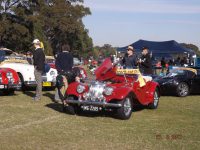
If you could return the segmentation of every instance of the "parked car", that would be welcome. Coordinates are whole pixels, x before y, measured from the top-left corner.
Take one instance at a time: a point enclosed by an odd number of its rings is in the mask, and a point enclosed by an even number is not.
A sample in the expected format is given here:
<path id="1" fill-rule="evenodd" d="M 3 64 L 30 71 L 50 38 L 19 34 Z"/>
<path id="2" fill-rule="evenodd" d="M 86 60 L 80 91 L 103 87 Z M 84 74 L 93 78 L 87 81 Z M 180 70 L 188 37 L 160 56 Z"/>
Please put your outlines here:
<path id="1" fill-rule="evenodd" d="M 19 90 L 21 87 L 21 83 L 18 75 L 16 71 L 12 69 L 8 68 L 0 68 L 0 91 L 2 91 L 4 95 L 5 94 L 13 94 L 15 90 Z"/>
<path id="2" fill-rule="evenodd" d="M 45 59 L 46 59 L 46 63 L 50 65 L 50 67 L 56 69 L 55 64 L 55 58 L 52 56 L 46 56 Z"/>
<path id="3" fill-rule="evenodd" d="M 28 63 L 27 59 L 23 56 L 5 56 L 3 61 L 0 62 L 0 67 L 3 68 L 11 68 L 15 70 L 17 72 L 22 84 L 22 88 L 25 89 L 27 88 L 25 87 L 36 87 L 36 83 L 34 73 L 34 67 L 33 65 Z M 48 72 L 43 74 L 42 76 L 43 84 L 42 82 L 43 87 L 55 87 L 56 83 L 57 70 L 50 67 Z"/>
<path id="4" fill-rule="evenodd" d="M 50 67 L 56 69 L 55 62 L 55 58 L 52 56 L 46 56 L 46 63 L 50 65 Z M 73 60 L 74 66 L 82 65 L 84 63 L 78 59 L 79 58 L 74 57 Z"/>
<path id="5" fill-rule="evenodd" d="M 180 97 L 184 97 L 190 94 L 195 93 L 200 93 L 200 69 L 188 68 L 181 67 L 177 67 L 177 68 L 172 69 L 168 74 L 162 77 L 158 77 L 154 79 L 155 81 L 159 83 L 162 95 L 176 95 Z"/>
<path id="6" fill-rule="evenodd" d="M 84 63 L 78 59 L 80 58 L 74 57 L 73 58 L 73 62 L 75 66 L 78 65 L 82 65 Z"/>
<path id="7" fill-rule="evenodd" d="M 140 104 L 141 105 L 147 106 L 152 109 L 156 109 L 158 107 L 159 99 L 159 88 L 158 84 L 150 79 L 152 78 L 147 76 L 145 80 L 141 75 L 138 69 L 134 70 L 129 70 L 125 73 L 122 71 L 120 74 L 120 70 L 117 70 L 117 65 L 113 65 L 110 59 L 108 57 L 95 72 L 96 78 L 95 80 L 87 80 L 83 82 L 74 82 L 70 83 L 66 92 L 66 97 L 64 101 L 64 110 L 72 114 L 75 114 L 79 112 L 79 110 L 100 111 L 104 110 L 106 111 L 110 111 L 117 114 L 120 119 L 129 119 L 131 116 L 133 110 L 133 106 Z M 65 106 L 66 102 L 69 105 Z"/>

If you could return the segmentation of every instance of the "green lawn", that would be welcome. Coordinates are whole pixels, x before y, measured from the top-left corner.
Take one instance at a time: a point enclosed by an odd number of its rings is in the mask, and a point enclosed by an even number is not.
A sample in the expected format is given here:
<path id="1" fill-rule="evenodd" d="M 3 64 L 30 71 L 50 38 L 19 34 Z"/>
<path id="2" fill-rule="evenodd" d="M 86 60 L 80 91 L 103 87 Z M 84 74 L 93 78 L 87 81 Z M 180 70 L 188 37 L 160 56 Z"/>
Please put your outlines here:
<path id="1" fill-rule="evenodd" d="M 158 109 L 154 110 L 145 109 L 134 112 L 131 118 L 125 121 L 116 119 L 111 116 L 100 114 L 89 115 L 84 114 L 80 116 L 73 116 L 63 113 L 62 112 L 62 105 L 53 103 L 52 100 L 54 92 L 50 91 L 44 91 L 42 101 L 36 102 L 32 101 L 33 92 L 31 91 L 24 93 L 18 92 L 13 96 L 0 96 L 0 149 L 5 150 L 21 150 L 25 149 L 40 150 L 58 149 L 60 150 L 81 149 L 85 150 L 90 149 L 118 149 L 122 150 L 127 149 L 134 149 L 143 150 L 147 149 L 158 150 L 164 149 L 175 150 L 181 149 L 185 150 L 192 149 L 197 150 L 200 146 L 200 108 L 200 96 L 189 96 L 185 98 L 171 97 L 161 97 Z"/>

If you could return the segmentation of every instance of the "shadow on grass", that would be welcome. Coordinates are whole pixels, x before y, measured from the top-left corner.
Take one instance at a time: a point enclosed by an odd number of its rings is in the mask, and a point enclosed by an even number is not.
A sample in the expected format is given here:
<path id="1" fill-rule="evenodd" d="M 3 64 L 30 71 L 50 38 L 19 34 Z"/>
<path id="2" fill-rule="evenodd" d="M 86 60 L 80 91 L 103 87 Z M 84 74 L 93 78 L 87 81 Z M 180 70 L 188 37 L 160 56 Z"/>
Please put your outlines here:
<path id="1" fill-rule="evenodd" d="M 115 111 L 113 110 L 104 110 L 97 112 L 89 111 L 85 111 L 81 109 L 81 111 L 80 109 L 77 115 L 83 117 L 107 117 L 111 118 L 120 119 L 117 116 Z M 68 114 L 71 115 L 65 110 L 64 112 L 63 105 L 59 103 L 51 103 L 46 105 L 45 106 L 59 112 Z M 138 112 L 136 111 L 140 111 L 146 108 L 142 106 L 138 106 L 133 108 L 133 113 Z"/>
<path id="2" fill-rule="evenodd" d="M 25 89 L 27 90 L 21 92 L 24 92 L 22 93 L 30 97 L 34 97 L 35 95 L 35 89 L 32 88 L 28 88 L 30 89 Z M 53 101 L 54 99 L 54 94 L 49 93 L 51 92 L 47 92 L 42 95 L 45 96 L 49 98 Z M 43 88 L 43 91 L 51 91 L 49 90 L 44 89 L 46 90 L 44 90 Z"/>
<path id="3" fill-rule="evenodd" d="M 11 96 L 18 95 L 14 92 L 11 92 L 11 93 L 3 91 L 0 91 L 0 96 L 10 97 Z"/>
<path id="4" fill-rule="evenodd" d="M 44 94 L 42 95 L 45 96 L 49 98 L 53 101 L 54 101 L 54 94 L 47 92 Z"/>
<path id="5" fill-rule="evenodd" d="M 45 106 L 59 112 L 63 113 L 63 105 L 59 103 L 52 103 L 45 105 Z"/>
<path id="6" fill-rule="evenodd" d="M 178 96 L 175 94 L 165 94 L 161 95 L 162 99 L 164 97 L 170 97 L 177 98 L 181 100 L 184 98 L 188 97 L 189 96 L 194 96 L 198 97 L 199 95 L 199 93 L 190 93 L 189 95 L 182 97 Z"/>
<path id="7" fill-rule="evenodd" d="M 24 94 L 30 97 L 34 97 L 35 95 L 36 94 L 32 91 L 23 91 L 23 95 Z"/>
<path id="8" fill-rule="evenodd" d="M 80 112 L 76 115 L 84 117 L 114 117 L 111 112 L 102 111 L 98 112 L 93 112 L 80 110 Z M 45 106 L 59 112 L 69 114 L 67 115 L 71 115 L 65 111 L 64 112 L 63 105 L 59 103 L 51 103 L 49 104 L 48 104 Z"/>

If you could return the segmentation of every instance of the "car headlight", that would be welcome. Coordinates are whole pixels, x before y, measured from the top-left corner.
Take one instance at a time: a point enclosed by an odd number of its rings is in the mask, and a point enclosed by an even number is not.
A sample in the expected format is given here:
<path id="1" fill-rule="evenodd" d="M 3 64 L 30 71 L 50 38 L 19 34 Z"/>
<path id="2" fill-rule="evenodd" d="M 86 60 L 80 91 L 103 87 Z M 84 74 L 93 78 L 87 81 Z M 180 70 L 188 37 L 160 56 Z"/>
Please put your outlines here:
<path id="1" fill-rule="evenodd" d="M 0 84 L 2 81 L 2 74 L 0 74 Z"/>
<path id="2" fill-rule="evenodd" d="M 13 76 L 11 72 L 7 72 L 6 75 L 8 78 L 12 78 Z"/>
<path id="3" fill-rule="evenodd" d="M 104 90 L 104 94 L 108 96 L 112 94 L 113 90 L 113 88 L 111 87 L 105 87 Z"/>
<path id="4" fill-rule="evenodd" d="M 80 74 L 81 74 L 83 79 L 87 78 L 86 77 L 86 76 L 83 70 L 80 70 Z"/>
<path id="5" fill-rule="evenodd" d="M 55 76 L 55 72 L 53 71 L 51 71 L 50 74 L 51 76 Z"/>
<path id="6" fill-rule="evenodd" d="M 79 94 L 84 92 L 85 88 L 86 87 L 80 84 L 77 86 L 77 91 Z"/>

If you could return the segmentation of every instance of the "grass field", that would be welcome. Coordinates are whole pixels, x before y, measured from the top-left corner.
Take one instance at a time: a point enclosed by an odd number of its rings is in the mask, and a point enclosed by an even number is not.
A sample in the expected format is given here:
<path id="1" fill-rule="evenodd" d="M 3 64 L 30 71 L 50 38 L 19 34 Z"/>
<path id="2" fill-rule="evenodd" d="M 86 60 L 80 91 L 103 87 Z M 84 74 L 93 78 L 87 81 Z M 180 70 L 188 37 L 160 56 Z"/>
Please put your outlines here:
<path id="1" fill-rule="evenodd" d="M 12 96 L 0 96 L 0 150 L 21 150 L 25 149 L 36 150 L 43 150 L 56 149 L 63 150 L 78 149 L 82 150 L 93 149 L 113 149 L 117 150 L 132 149 L 144 150 L 146 149 L 159 150 L 163 149 L 176 150 L 180 149 L 191 150 L 197 150 L 200 146 L 200 108 L 200 96 L 189 96 L 185 98 L 169 97 L 170 96 L 161 97 L 158 109 L 154 110 L 144 109 L 133 113 L 131 119 L 125 121 L 116 119 L 109 115 L 101 114 L 84 114 L 80 116 L 73 116 L 63 113 L 62 112 L 62 105 L 53 103 L 52 100 L 54 92 L 52 91 L 44 91 L 42 100 L 38 102 L 33 102 L 31 98 L 35 92 L 29 91 L 25 93 L 19 92 Z"/>

